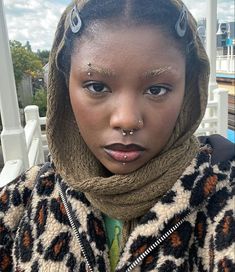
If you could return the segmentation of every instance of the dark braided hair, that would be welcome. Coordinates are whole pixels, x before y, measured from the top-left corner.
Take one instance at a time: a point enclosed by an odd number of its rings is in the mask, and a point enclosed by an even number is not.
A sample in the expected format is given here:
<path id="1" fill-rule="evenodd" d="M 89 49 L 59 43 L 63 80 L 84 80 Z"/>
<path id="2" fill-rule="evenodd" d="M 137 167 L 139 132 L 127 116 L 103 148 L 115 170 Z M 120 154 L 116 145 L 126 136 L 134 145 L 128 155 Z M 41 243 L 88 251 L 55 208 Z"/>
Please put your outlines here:
<path id="1" fill-rule="evenodd" d="M 189 15 L 188 26 L 185 36 L 180 38 L 175 29 L 175 25 L 180 15 L 183 5 L 181 1 L 177 0 L 89 0 L 79 12 L 82 22 L 82 28 L 78 33 L 74 34 L 69 27 L 66 31 L 65 36 L 64 46 L 57 56 L 57 68 L 64 74 L 67 83 L 69 78 L 71 62 L 71 57 L 74 51 L 75 45 L 75 41 L 79 39 L 89 28 L 94 22 L 100 21 L 112 23 L 118 25 L 146 25 L 159 26 L 166 33 L 169 38 L 169 43 L 174 41 L 182 54 L 186 56 L 186 68 L 188 81 L 191 81 L 192 76 L 191 73 L 193 73 L 199 68 L 198 57 L 195 50 L 196 45 L 194 36 L 196 31 L 196 23 L 191 14 Z M 192 71 L 192 63 L 194 70 Z"/>

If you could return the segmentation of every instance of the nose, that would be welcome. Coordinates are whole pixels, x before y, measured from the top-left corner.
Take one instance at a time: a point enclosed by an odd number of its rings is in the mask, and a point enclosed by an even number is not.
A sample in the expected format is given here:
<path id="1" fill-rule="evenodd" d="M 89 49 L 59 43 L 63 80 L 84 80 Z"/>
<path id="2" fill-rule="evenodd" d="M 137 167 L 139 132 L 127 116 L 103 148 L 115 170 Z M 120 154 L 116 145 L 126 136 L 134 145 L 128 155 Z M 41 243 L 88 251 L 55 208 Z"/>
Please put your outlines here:
<path id="1" fill-rule="evenodd" d="M 126 96 L 116 98 L 115 106 L 114 107 L 111 116 L 110 120 L 110 124 L 111 128 L 121 130 L 138 130 L 142 128 L 144 123 L 143 122 L 143 116 L 141 107 L 141 103 L 135 97 L 124 95 Z"/>

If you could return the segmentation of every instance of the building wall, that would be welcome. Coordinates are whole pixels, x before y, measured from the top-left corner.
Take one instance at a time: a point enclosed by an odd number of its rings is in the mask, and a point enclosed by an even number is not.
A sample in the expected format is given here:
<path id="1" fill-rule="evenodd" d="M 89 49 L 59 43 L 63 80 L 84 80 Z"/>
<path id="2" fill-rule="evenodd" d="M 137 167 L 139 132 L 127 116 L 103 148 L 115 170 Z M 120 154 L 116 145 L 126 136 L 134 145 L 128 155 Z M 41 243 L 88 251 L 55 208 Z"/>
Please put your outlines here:
<path id="1" fill-rule="evenodd" d="M 18 98 L 20 105 L 20 107 L 24 107 L 23 108 L 28 105 L 32 104 L 33 94 L 32 84 L 32 80 L 31 76 L 24 76 L 21 82 L 18 87 Z"/>

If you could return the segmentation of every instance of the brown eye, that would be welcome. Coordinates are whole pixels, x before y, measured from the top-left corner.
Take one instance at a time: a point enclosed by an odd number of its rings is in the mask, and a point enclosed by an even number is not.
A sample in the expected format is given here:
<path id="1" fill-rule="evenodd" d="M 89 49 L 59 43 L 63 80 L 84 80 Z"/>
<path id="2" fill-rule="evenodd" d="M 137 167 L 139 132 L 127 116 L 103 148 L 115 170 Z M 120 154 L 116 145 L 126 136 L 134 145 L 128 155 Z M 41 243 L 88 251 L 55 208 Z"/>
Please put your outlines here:
<path id="1" fill-rule="evenodd" d="M 90 83 L 86 85 L 85 84 L 85 88 L 89 90 L 90 92 L 99 93 L 107 92 L 108 90 L 108 89 L 104 84 L 100 83 Z"/>
<path id="2" fill-rule="evenodd" d="M 169 92 L 170 90 L 170 88 L 165 86 L 152 86 L 148 89 L 147 89 L 146 93 L 154 96 L 162 96 Z"/>

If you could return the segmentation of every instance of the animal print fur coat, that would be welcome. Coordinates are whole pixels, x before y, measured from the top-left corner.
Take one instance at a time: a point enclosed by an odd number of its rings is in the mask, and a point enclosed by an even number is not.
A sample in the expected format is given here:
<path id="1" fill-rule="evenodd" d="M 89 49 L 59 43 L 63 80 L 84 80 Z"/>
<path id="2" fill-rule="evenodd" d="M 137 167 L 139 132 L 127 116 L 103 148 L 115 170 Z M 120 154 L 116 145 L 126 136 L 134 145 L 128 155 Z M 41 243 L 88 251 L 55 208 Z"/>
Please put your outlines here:
<path id="1" fill-rule="evenodd" d="M 235 233 L 234 210 L 235 205 L 234 194 L 235 160 L 231 159 L 216 163 L 206 149 L 200 152 L 170 190 L 155 205 L 141 220 L 130 236 L 124 248 L 116 272 L 132 271 L 185 272 L 189 271 L 210 272 L 230 272 L 235 271 Z M 95 271 L 99 272 L 110 271 L 108 253 L 103 220 L 100 212 L 90 205 L 84 194 L 74 190 L 64 181 L 55 175 L 53 168 L 48 163 L 42 172 L 38 166 L 33 167 L 14 181 L 1 189 L 0 198 L 0 271 L 34 272 L 39 271 L 52 272 Z M 66 212 L 66 208 L 62 201 L 60 187 L 65 196 L 67 205 L 72 215 L 77 233 L 72 228 Z M 230 145 L 230 149 L 235 147 Z"/>

